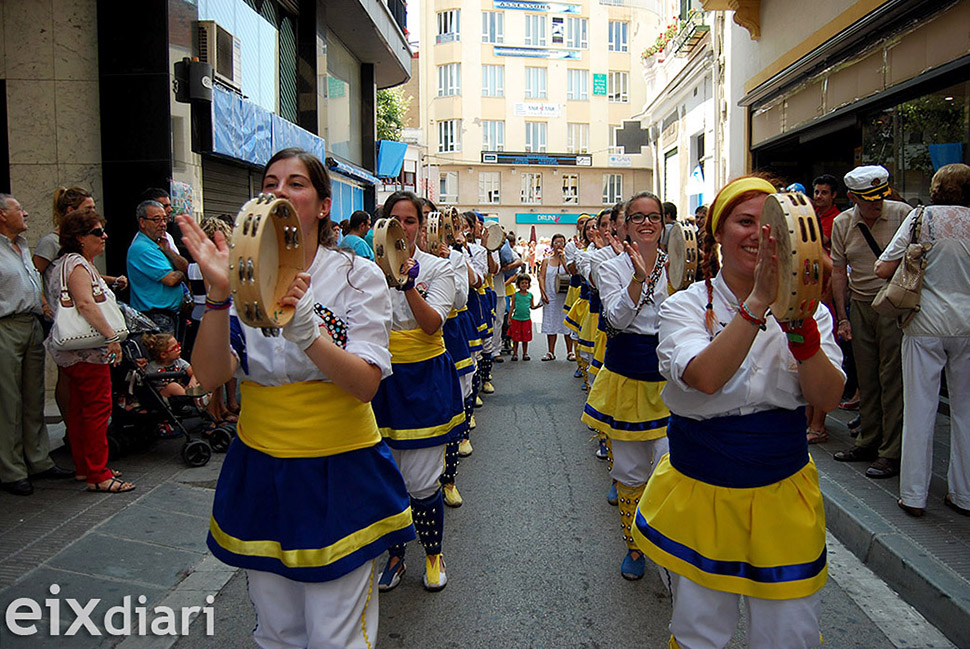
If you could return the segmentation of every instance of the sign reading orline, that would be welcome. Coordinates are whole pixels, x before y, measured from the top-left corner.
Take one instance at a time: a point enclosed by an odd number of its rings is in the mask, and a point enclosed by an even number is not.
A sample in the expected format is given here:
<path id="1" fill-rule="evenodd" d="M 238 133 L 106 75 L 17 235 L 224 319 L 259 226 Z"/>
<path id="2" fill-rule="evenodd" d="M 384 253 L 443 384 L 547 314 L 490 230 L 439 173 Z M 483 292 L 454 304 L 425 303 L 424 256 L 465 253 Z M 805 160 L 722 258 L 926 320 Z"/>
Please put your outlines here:
<path id="1" fill-rule="evenodd" d="M 537 48 L 521 46 L 516 47 L 494 46 L 493 51 L 494 56 L 515 57 L 540 58 L 566 60 L 578 60 L 581 58 L 580 51 L 576 50 L 566 50 Z"/>
<path id="2" fill-rule="evenodd" d="M 493 7 L 496 9 L 505 9 L 555 13 L 577 14 L 581 12 L 581 5 L 564 3 L 534 1 L 530 0 L 493 0 Z"/>
<path id="3" fill-rule="evenodd" d="M 516 224 L 543 224 L 548 225 L 577 224 L 580 214 L 555 213 L 515 213 L 515 220 Z"/>

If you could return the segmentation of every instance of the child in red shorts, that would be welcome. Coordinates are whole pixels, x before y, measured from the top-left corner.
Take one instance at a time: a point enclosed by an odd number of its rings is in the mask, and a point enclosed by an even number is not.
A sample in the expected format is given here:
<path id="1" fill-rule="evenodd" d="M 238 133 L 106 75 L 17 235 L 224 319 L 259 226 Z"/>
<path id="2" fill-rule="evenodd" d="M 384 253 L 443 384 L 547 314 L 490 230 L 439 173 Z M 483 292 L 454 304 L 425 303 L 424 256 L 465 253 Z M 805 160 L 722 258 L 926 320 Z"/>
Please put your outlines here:
<path id="1" fill-rule="evenodd" d="M 532 338 L 532 325 L 530 310 L 540 308 L 542 304 L 537 304 L 529 289 L 531 285 L 531 277 L 527 274 L 520 274 L 516 279 L 516 285 L 518 289 L 513 295 L 512 311 L 509 322 L 509 335 L 512 341 L 513 348 L 511 360 L 518 361 L 518 344 L 522 342 L 523 361 L 531 360 L 528 354 L 528 345 Z"/>

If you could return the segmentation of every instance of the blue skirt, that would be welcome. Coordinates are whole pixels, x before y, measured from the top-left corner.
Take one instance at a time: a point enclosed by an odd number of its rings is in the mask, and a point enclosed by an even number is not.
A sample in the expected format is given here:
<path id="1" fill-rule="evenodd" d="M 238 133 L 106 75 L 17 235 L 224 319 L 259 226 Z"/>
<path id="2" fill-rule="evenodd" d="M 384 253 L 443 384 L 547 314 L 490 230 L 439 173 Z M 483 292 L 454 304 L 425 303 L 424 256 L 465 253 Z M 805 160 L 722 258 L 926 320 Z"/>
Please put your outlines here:
<path id="1" fill-rule="evenodd" d="M 467 342 L 470 353 L 481 351 L 483 345 L 481 337 L 479 333 L 471 310 L 466 308 L 464 311 L 459 312 L 457 317 Z"/>
<path id="2" fill-rule="evenodd" d="M 471 357 L 471 353 L 466 330 L 461 321 L 461 312 L 452 317 L 447 319 L 443 327 L 443 336 L 446 348 L 454 362 L 456 370 L 459 376 L 471 373 L 475 368 Z"/>
<path id="3" fill-rule="evenodd" d="M 374 398 L 371 402 L 380 432 L 389 446 L 396 449 L 413 449 L 434 447 L 458 440 L 466 428 L 464 407 L 459 379 L 451 356 L 446 352 L 428 360 L 412 363 L 392 363 L 393 374 L 382 381 Z"/>
<path id="4" fill-rule="evenodd" d="M 240 568 L 267 571 L 299 582 L 320 582 L 338 579 L 378 556 L 390 547 L 414 539 L 408 492 L 390 451 L 384 443 L 336 455 L 312 458 L 277 458 L 251 448 L 237 438 L 227 451 L 216 489 L 207 544 L 213 555 L 226 564 Z"/>

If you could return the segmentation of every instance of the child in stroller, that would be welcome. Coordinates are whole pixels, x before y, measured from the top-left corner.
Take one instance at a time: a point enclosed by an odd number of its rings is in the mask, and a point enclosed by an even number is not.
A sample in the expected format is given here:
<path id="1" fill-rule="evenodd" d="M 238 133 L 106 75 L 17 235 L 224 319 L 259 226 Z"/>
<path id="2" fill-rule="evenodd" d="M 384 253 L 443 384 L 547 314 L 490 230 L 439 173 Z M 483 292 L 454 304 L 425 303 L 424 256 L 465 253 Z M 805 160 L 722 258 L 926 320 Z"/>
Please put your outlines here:
<path id="1" fill-rule="evenodd" d="M 181 358 L 181 345 L 175 337 L 169 333 L 163 332 L 155 334 L 147 333 L 142 336 L 142 344 L 148 353 L 150 358 L 145 370 L 148 375 L 163 373 L 173 377 L 157 383 L 156 387 L 163 397 L 182 396 L 186 394 L 186 388 L 191 388 L 199 385 L 194 378 L 191 366 L 188 362 Z M 175 378 L 175 373 L 185 373 L 184 377 Z"/>

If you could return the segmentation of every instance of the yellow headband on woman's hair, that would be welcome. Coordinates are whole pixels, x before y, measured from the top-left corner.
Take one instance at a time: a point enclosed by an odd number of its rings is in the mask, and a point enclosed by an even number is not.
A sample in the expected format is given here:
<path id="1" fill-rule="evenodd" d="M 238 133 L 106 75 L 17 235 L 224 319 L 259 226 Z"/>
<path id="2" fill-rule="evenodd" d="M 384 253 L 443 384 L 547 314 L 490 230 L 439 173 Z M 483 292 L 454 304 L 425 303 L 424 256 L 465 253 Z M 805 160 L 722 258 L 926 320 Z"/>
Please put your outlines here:
<path id="1" fill-rule="evenodd" d="M 777 189 L 769 182 L 761 178 L 753 177 L 745 177 L 734 181 L 725 186 L 717 195 L 709 211 L 711 232 L 716 234 L 719 221 L 726 206 L 730 204 L 740 195 L 750 191 L 759 191 L 769 194 L 776 193 Z"/>

